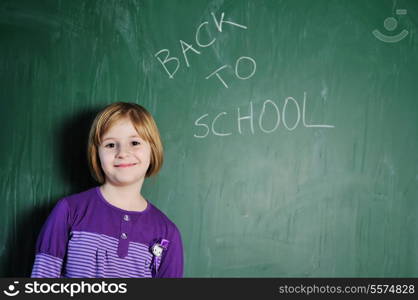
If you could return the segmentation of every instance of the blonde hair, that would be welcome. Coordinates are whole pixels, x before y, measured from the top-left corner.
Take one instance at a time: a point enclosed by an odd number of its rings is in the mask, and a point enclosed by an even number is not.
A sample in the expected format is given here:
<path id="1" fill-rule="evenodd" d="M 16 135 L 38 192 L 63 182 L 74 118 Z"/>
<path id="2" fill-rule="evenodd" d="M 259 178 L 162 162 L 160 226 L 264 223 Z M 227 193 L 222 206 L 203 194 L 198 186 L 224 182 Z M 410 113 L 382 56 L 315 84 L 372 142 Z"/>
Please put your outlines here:
<path id="1" fill-rule="evenodd" d="M 93 178 L 101 184 L 105 182 L 105 175 L 101 167 L 98 151 L 103 136 L 114 123 L 124 118 L 128 118 L 132 123 L 141 138 L 148 142 L 151 148 L 151 154 L 150 163 L 145 177 L 149 177 L 157 174 L 161 168 L 163 163 L 163 147 L 157 126 L 151 114 L 143 107 L 135 103 L 117 102 L 105 107 L 102 111 L 98 113 L 94 120 L 90 129 L 87 150 L 89 168 Z"/>

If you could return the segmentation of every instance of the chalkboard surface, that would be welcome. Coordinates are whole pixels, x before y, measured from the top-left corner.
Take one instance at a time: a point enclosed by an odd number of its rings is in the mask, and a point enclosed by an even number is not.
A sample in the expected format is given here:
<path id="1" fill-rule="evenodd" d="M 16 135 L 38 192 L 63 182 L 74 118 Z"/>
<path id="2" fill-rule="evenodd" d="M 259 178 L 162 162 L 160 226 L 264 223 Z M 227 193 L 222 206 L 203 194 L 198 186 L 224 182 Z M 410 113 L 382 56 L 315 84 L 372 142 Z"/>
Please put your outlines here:
<path id="1" fill-rule="evenodd" d="M 162 0 L 154 1 L 36 1 L 10 0 L 0 2 L 1 155 L 0 166 L 0 272 L 2 276 L 28 276 L 32 267 L 35 239 L 51 208 L 60 197 L 82 191 L 96 184 L 89 177 L 84 152 L 88 128 L 94 114 L 106 104 L 117 101 L 136 102 L 146 107 L 154 115 L 161 132 L 165 148 L 165 165 L 157 177 L 146 182 L 143 192 L 148 199 L 165 212 L 181 229 L 185 251 L 185 272 L 187 277 L 418 277 L 418 41 L 418 1 L 328 1 L 322 0 L 208 1 Z"/>

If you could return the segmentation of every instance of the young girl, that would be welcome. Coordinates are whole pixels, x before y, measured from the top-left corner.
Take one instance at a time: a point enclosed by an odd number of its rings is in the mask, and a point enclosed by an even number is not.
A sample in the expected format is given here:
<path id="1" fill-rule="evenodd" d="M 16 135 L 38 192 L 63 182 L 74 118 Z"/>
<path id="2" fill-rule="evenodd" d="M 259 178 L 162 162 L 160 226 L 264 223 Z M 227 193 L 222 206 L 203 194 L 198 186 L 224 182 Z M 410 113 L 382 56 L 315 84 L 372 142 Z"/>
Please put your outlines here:
<path id="1" fill-rule="evenodd" d="M 92 175 L 101 185 L 83 192 L 63 198 L 56 205 L 46 221 L 38 237 L 36 248 L 36 255 L 31 277 L 183 277 L 183 248 L 179 230 L 165 215 L 141 195 L 141 188 L 145 178 L 157 174 L 163 163 L 163 150 L 158 129 L 150 113 L 138 104 L 118 102 L 108 106 L 97 115 L 90 130 L 88 146 L 88 160 Z"/>

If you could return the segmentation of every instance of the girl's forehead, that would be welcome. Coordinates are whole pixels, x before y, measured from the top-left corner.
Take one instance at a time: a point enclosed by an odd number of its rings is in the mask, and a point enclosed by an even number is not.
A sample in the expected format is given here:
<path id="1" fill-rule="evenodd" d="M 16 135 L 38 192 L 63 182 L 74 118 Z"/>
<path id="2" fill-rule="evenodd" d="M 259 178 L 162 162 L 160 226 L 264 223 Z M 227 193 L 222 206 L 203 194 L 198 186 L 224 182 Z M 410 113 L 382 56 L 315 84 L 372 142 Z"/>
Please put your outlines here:
<path id="1" fill-rule="evenodd" d="M 125 117 L 112 121 L 114 122 L 111 122 L 108 128 L 109 129 L 111 129 L 115 127 L 122 126 L 129 126 L 134 127 L 134 125 L 130 119 Z"/>
<path id="2" fill-rule="evenodd" d="M 101 137 L 105 137 L 110 135 L 121 136 L 130 136 L 134 135 L 141 136 L 135 126 L 130 119 L 126 118 L 122 118 L 113 122 L 104 132 Z"/>

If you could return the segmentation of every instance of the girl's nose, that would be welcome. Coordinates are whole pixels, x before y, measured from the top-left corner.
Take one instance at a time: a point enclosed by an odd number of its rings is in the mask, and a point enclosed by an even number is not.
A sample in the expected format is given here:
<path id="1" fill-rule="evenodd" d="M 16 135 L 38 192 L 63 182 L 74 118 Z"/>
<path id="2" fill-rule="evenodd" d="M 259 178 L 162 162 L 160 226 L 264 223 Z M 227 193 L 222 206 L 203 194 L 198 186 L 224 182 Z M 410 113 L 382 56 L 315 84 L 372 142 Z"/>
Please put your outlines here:
<path id="1" fill-rule="evenodd" d="M 119 149 L 118 153 L 117 151 L 117 156 L 118 158 L 122 158 L 128 156 L 130 153 L 129 149 L 127 147 L 121 146 Z"/>

